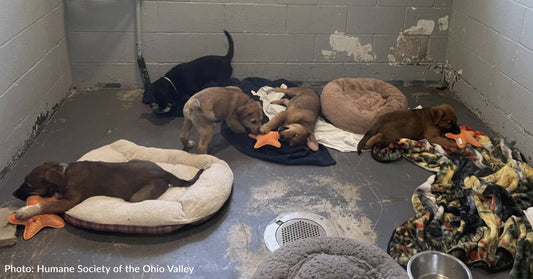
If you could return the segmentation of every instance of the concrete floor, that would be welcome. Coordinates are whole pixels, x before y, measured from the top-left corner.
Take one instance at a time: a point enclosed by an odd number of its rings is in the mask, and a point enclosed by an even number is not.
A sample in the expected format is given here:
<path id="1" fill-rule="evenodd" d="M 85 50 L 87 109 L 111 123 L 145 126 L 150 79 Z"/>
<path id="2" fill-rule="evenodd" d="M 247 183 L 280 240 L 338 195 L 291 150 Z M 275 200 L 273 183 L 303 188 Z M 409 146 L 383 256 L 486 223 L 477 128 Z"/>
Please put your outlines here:
<path id="1" fill-rule="evenodd" d="M 410 199 L 414 189 L 428 178 L 430 173 L 404 160 L 388 164 L 381 164 L 371 159 L 370 154 L 343 153 L 329 149 L 337 164 L 329 167 L 301 166 L 286 166 L 262 161 L 242 155 L 226 142 L 220 134 L 216 134 L 208 152 L 229 163 L 235 175 L 232 197 L 216 216 L 202 224 L 162 236 L 130 235 L 89 231 L 68 225 L 63 229 L 45 229 L 29 241 L 22 240 L 19 229 L 18 243 L 14 247 L 0 248 L 0 262 L 4 265 L 33 267 L 34 273 L 7 272 L 5 267 L 0 271 L 0 278 L 103 278 L 103 273 L 78 271 L 78 267 L 94 267 L 123 268 L 120 272 L 110 272 L 110 278 L 250 278 L 258 264 L 269 254 L 263 242 L 263 232 L 267 224 L 281 212 L 310 211 L 328 217 L 343 235 L 373 242 L 384 250 L 393 229 L 413 215 Z M 44 161 L 51 160 L 63 162 L 75 161 L 86 152 L 119 139 L 128 139 L 140 145 L 177 149 L 181 148 L 178 135 L 182 122 L 182 118 L 159 118 L 149 108 L 141 103 L 140 91 L 94 90 L 76 92 L 65 101 L 14 168 L 0 183 L 0 205 L 21 207 L 24 203 L 10 195 L 31 169 Z M 449 103 L 455 108 L 461 123 L 482 131 L 491 132 L 462 105 L 444 93 L 427 87 L 401 87 L 402 91 L 408 96 L 410 107 Z M 77 270 L 73 274 L 35 272 L 40 264 L 47 267 L 73 266 Z M 167 272 L 167 264 L 194 268 L 191 275 Z M 474 278 L 508 278 L 507 272 L 490 275 L 482 271 L 474 271 Z M 128 272 L 124 269 L 127 265 L 133 268 Z"/>

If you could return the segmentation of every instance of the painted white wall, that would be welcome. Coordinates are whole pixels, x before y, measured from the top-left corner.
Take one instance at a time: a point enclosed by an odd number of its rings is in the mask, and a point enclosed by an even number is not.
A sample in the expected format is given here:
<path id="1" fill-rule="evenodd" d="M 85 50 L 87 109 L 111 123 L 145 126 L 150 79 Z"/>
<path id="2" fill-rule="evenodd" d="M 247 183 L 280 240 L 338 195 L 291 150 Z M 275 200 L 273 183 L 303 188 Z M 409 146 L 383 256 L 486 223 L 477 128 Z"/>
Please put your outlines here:
<path id="1" fill-rule="evenodd" d="M 40 116 L 44 116 L 67 95 L 72 83 L 65 36 L 64 17 L 64 3 L 60 0 L 0 0 L 0 147 L 0 177 L 16 159 L 24 149 L 28 139 L 32 138 L 36 124 Z"/>
<path id="2" fill-rule="evenodd" d="M 396 47 L 399 34 L 417 25 L 420 19 L 434 22 L 434 29 L 427 36 L 425 52 L 426 61 L 444 62 L 446 51 L 447 29 L 438 24 L 439 19 L 450 15 L 452 0 L 208 0 L 172 1 L 164 0 L 144 0 L 143 5 L 143 20 L 142 33 L 144 44 L 144 56 L 152 79 L 158 78 L 175 65 L 205 55 L 226 53 L 227 43 L 221 30 L 226 29 L 232 34 L 235 43 L 234 76 L 238 78 L 257 76 L 315 82 L 325 82 L 342 76 L 361 77 L 374 77 L 386 80 L 441 80 L 439 75 L 423 66 L 389 64 L 390 47 Z M 135 32 L 135 0 L 67 0 L 67 24 L 74 85 L 81 88 L 94 86 L 100 83 L 121 83 L 123 87 L 141 87 L 140 76 L 136 67 Z M 358 42 L 349 46 L 345 42 Z M 333 34 L 335 42 L 330 42 Z"/>
<path id="3" fill-rule="evenodd" d="M 533 156 L 533 0 L 454 0 L 448 43 L 447 58 L 454 70 L 463 72 L 462 79 L 455 86 L 456 95 L 481 119 L 497 132 L 510 141 L 515 141 L 518 148 L 531 160 Z"/>

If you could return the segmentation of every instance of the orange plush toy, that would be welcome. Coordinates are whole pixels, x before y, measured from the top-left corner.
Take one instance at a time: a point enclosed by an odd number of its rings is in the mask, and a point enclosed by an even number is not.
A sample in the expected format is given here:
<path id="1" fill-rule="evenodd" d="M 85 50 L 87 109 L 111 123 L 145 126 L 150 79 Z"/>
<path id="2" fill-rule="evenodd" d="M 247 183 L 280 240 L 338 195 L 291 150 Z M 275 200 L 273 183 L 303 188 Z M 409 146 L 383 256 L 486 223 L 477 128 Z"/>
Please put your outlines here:
<path id="1" fill-rule="evenodd" d="M 64 220 L 59 216 L 55 214 L 48 214 L 36 215 L 27 219 L 22 221 L 15 218 L 15 213 L 9 216 L 8 221 L 13 224 L 21 225 L 25 226 L 23 237 L 24 240 L 27 240 L 31 238 L 41 230 L 45 227 L 60 228 L 64 228 L 65 224 Z M 38 196 L 30 196 L 27 200 L 27 205 L 33 205 L 38 204 L 45 199 L 39 196 Z"/>
<path id="2" fill-rule="evenodd" d="M 263 135 L 257 135 L 249 134 L 249 138 L 250 137 L 257 140 L 254 146 L 254 149 L 257 149 L 263 146 L 268 145 L 275 146 L 273 147 L 279 148 L 281 147 L 281 143 L 279 141 L 279 133 L 275 131 L 272 131 L 268 133 Z"/>
<path id="3" fill-rule="evenodd" d="M 446 133 L 445 136 L 451 139 L 455 140 L 459 148 L 465 148 L 467 144 L 468 143 L 475 147 L 480 147 L 481 145 L 474 137 L 476 133 L 473 131 L 468 130 L 463 126 L 461 126 L 460 130 L 461 130 L 459 134 Z"/>

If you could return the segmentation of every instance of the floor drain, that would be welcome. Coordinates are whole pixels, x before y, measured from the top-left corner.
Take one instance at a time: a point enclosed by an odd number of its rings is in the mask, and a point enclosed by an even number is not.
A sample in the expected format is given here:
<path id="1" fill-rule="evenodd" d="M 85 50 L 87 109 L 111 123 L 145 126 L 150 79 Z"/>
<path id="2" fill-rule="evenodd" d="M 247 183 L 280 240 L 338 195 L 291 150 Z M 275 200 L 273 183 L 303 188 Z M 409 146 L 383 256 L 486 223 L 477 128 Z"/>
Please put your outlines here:
<path id="1" fill-rule="evenodd" d="M 305 212 L 295 212 L 278 216 L 271 222 L 267 226 L 264 233 L 265 244 L 270 251 L 274 251 L 280 247 L 286 244 L 297 240 L 316 237 L 337 236 L 337 232 L 330 222 L 322 216 L 316 214 Z"/>

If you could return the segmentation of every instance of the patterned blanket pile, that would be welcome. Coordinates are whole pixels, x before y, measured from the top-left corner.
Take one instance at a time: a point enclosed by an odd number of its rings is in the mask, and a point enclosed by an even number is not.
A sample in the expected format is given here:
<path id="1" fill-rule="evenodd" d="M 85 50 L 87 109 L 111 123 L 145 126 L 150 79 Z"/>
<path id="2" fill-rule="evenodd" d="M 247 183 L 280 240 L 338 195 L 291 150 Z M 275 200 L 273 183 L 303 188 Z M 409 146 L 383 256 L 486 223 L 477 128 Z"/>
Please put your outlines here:
<path id="1" fill-rule="evenodd" d="M 533 229 L 522 211 L 533 205 L 533 168 L 524 161 L 522 155 L 516 150 L 507 146 L 502 140 L 491 140 L 481 133 L 476 133 L 476 139 L 483 145 L 479 148 L 451 149 L 444 150 L 439 146 L 433 146 L 425 141 L 402 140 L 393 147 L 387 148 L 380 152 L 373 151 L 373 155 L 385 160 L 394 160 L 400 153 L 414 163 L 435 173 L 424 183 L 417 187 L 412 197 L 412 202 L 415 215 L 393 231 L 388 247 L 388 253 L 401 265 L 406 266 L 409 258 L 418 252 L 426 250 L 434 250 L 443 251 L 454 255 L 470 265 L 483 268 L 490 272 L 496 272 L 511 269 L 510 278 L 533 278 Z"/>

